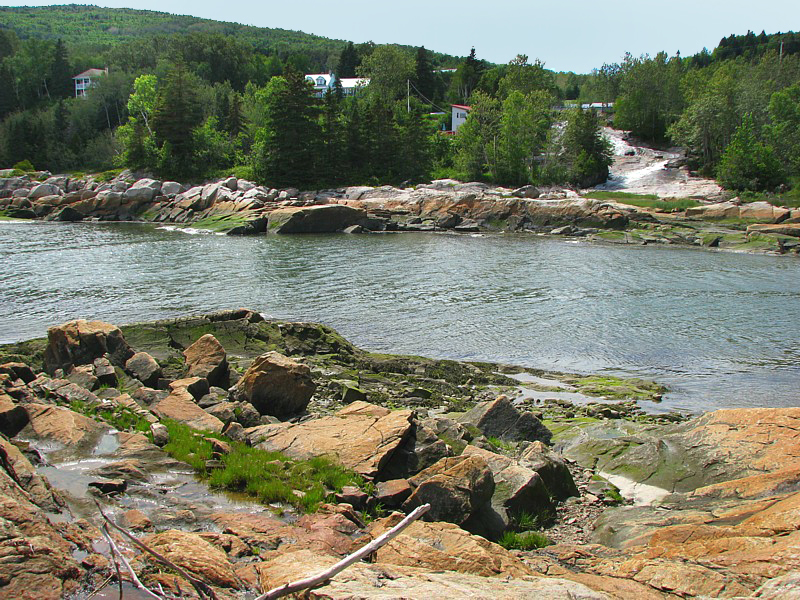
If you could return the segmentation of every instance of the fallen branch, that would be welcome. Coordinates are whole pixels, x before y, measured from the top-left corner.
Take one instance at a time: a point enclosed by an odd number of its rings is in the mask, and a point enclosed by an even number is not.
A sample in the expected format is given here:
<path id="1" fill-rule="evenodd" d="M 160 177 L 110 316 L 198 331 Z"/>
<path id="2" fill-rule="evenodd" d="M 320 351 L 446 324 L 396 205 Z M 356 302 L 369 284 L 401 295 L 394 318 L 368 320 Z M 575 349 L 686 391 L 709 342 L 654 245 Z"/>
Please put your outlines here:
<path id="1" fill-rule="evenodd" d="M 159 553 L 149 547 L 127 531 L 112 521 L 103 511 L 99 504 L 97 504 L 99 512 L 108 524 L 123 535 L 139 548 L 155 557 L 158 561 L 177 572 L 181 576 L 191 583 L 201 598 L 208 598 L 211 600 L 218 600 L 217 596 L 212 588 L 203 582 L 193 577 L 180 567 Z"/>
<path id="2" fill-rule="evenodd" d="M 298 591 L 315 587 L 330 579 L 354 563 L 376 551 L 390 541 L 416 520 L 431 509 L 430 504 L 424 504 L 414 510 L 395 526 L 354 553 L 346 557 L 328 569 L 313 576 L 283 585 L 267 592 L 255 600 L 272 600 Z"/>
<path id="3" fill-rule="evenodd" d="M 162 596 L 157 595 L 147 588 L 138 578 L 133 568 L 116 545 L 111 536 L 107 524 L 104 525 L 101 531 L 109 544 L 113 552 L 116 552 L 116 554 L 130 575 L 133 585 L 144 592 L 144 593 L 157 600 L 163 600 Z"/>
<path id="4" fill-rule="evenodd" d="M 119 600 L 123 600 L 123 582 L 119 566 L 117 559 L 117 553 L 113 544 L 110 544 L 109 546 L 112 562 L 114 566 L 116 572 L 119 590 Z M 101 531 L 105 537 L 106 533 L 102 530 Z"/>

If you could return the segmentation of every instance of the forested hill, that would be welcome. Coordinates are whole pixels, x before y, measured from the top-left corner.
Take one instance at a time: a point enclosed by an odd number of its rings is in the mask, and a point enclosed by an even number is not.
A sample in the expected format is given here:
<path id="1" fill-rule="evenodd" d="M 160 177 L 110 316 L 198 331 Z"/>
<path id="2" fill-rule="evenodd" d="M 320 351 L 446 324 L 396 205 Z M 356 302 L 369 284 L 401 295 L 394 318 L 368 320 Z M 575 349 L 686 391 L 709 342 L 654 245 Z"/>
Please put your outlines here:
<path id="1" fill-rule="evenodd" d="M 62 40 L 71 46 L 107 47 L 124 43 L 136 38 L 197 32 L 235 36 L 238 41 L 252 44 L 255 49 L 278 54 L 303 53 L 311 58 L 312 63 L 321 62 L 320 58 L 338 54 L 347 42 L 302 32 L 276 28 L 260 27 L 153 11 L 122 8 L 105 8 L 96 6 L 71 4 L 59 6 L 33 7 L 0 7 L 0 28 L 12 29 L 20 39 Z M 457 66 L 459 58 L 449 55 L 432 52 L 432 60 L 444 66 Z"/>

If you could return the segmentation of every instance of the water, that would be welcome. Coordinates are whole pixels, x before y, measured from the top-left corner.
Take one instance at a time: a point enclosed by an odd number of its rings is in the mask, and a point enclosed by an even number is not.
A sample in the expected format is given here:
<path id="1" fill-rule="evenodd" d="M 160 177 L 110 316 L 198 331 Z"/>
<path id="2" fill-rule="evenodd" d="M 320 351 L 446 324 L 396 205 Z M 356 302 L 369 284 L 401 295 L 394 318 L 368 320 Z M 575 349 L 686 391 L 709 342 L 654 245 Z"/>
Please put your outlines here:
<path id="1" fill-rule="evenodd" d="M 800 406 L 800 262 L 797 258 L 736 254 L 681 248 L 602 245 L 526 235 L 471 236 L 436 234 L 233 237 L 194 235 L 131 224 L 68 224 L 0 222 L 0 343 L 45 335 L 46 327 L 73 318 L 97 318 L 119 324 L 245 306 L 277 318 L 319 321 L 334 327 L 356 344 L 371 350 L 463 359 L 496 361 L 570 372 L 607 372 L 655 379 L 673 388 L 662 406 L 696 411 L 738 406 Z"/>

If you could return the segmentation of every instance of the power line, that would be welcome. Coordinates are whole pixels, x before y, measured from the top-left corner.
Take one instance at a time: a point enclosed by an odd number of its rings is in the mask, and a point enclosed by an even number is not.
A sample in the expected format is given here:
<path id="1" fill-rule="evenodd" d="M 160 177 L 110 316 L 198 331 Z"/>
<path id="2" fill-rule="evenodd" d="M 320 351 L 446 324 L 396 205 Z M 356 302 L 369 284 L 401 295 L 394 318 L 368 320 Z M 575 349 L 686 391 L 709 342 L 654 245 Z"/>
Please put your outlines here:
<path id="1" fill-rule="evenodd" d="M 408 84 L 410 88 L 413 88 L 415 92 L 419 95 L 422 100 L 427 103 L 434 108 L 441 112 L 446 112 L 448 111 L 437 105 L 418 90 L 415 85 L 408 80 Z"/>

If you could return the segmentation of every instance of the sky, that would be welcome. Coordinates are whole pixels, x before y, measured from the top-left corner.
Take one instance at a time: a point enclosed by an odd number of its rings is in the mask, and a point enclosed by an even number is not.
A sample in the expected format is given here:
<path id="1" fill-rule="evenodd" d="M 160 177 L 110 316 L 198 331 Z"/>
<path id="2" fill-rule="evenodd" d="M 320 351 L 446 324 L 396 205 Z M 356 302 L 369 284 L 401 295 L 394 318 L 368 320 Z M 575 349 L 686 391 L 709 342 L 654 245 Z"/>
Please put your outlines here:
<path id="1" fill-rule="evenodd" d="M 552 70 L 586 73 L 607 63 L 619 62 L 625 53 L 653 55 L 663 50 L 672 55 L 679 51 L 684 56 L 715 47 L 721 38 L 734 33 L 800 31 L 800 0 L 614 0 L 605 2 L 582 0 L 453 0 L 445 1 L 407 0 L 389 3 L 378 0 L 228 0 L 224 2 L 207 0 L 101 1 L 91 2 L 103 6 L 154 10 L 259 26 L 296 30 L 353 42 L 400 43 L 465 57 L 474 45 L 478 57 L 496 63 L 506 63 L 519 54 L 526 54 L 532 62 L 536 57 Z M 24 3 L 30 6 L 64 4 L 68 2 L 39 2 L 30 0 Z"/>

